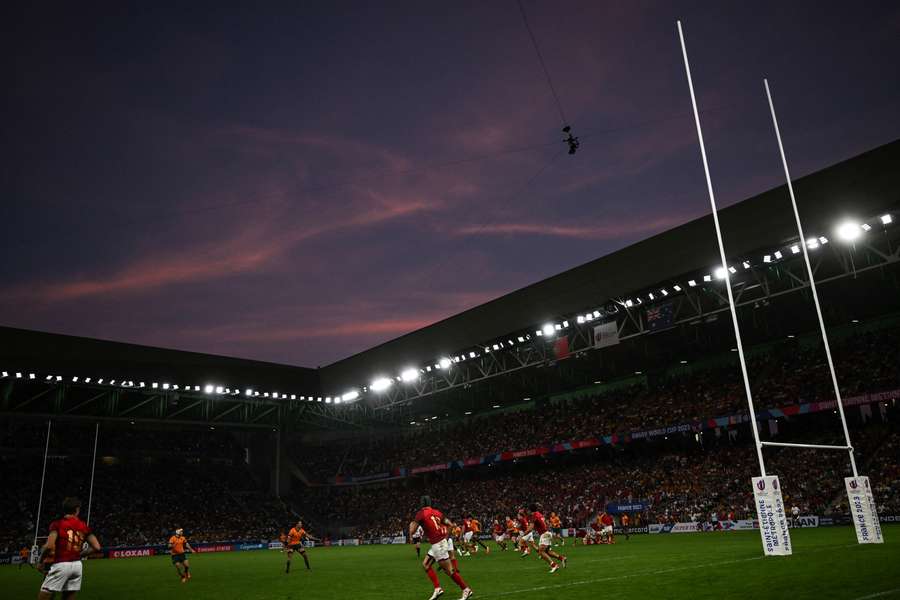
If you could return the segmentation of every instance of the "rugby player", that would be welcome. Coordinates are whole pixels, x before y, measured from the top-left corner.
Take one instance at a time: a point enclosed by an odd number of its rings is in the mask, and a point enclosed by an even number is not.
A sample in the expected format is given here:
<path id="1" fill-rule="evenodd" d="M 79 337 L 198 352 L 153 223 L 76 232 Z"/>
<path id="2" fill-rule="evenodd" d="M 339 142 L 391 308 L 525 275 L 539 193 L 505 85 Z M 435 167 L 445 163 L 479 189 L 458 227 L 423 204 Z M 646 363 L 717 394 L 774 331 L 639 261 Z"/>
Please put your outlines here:
<path id="1" fill-rule="evenodd" d="M 504 551 L 508 550 L 507 549 L 506 540 L 507 538 L 506 531 L 504 527 L 498 519 L 494 519 L 492 529 L 493 537 L 498 546 Z"/>
<path id="2" fill-rule="evenodd" d="M 312 536 L 304 529 L 302 520 L 298 520 L 295 526 L 291 528 L 288 534 L 288 545 L 286 567 L 285 573 L 288 574 L 290 570 L 293 553 L 298 552 L 303 559 L 307 570 L 311 570 L 306 550 L 302 543 L 304 539 L 318 541 L 318 539 Z"/>
<path id="3" fill-rule="evenodd" d="M 420 509 L 415 516 L 414 520 L 409 524 L 409 536 L 412 537 L 418 527 L 422 528 L 431 545 L 422 564 L 423 569 L 434 587 L 433 593 L 429 600 L 435 600 L 444 594 L 437 575 L 432 565 L 437 562 L 440 566 L 462 590 L 461 600 L 465 600 L 473 596 L 473 592 L 454 568 L 450 559 L 451 550 L 447 537 L 447 528 L 456 525 L 440 511 L 431 506 L 431 500 L 429 496 L 423 496 L 420 500 Z"/>
<path id="4" fill-rule="evenodd" d="M 478 545 L 485 549 L 486 553 L 490 554 L 490 549 L 481 542 L 478 535 L 481 531 L 481 524 L 477 519 L 469 515 L 463 522 L 464 541 L 468 551 L 478 553 Z"/>
<path id="5" fill-rule="evenodd" d="M 623 532 L 626 538 L 626 540 L 630 540 L 630 530 L 629 532 L 630 524 L 630 518 L 627 513 L 623 513 L 620 518 L 621 525 L 623 529 Z"/>
<path id="6" fill-rule="evenodd" d="M 168 539 L 168 549 L 170 553 L 172 563 L 175 568 L 183 584 L 191 579 L 189 560 L 186 558 L 185 549 L 193 553 L 194 550 L 187 541 L 182 528 L 177 528 L 172 536 Z"/>
<path id="7" fill-rule="evenodd" d="M 30 551 L 27 546 L 23 546 L 19 551 L 20 561 L 18 567 L 20 571 L 23 566 L 29 562 L 30 555 Z"/>
<path id="8" fill-rule="evenodd" d="M 550 565 L 550 574 L 555 573 L 561 566 L 565 568 L 567 561 L 566 557 L 557 553 L 551 549 L 552 539 L 552 534 L 549 530 L 542 514 L 539 510 L 539 505 L 533 503 L 529 508 L 527 535 L 532 535 L 535 531 L 539 534 L 538 551 L 539 557 Z M 558 565 L 553 559 L 555 558 L 561 562 Z"/>
<path id="9" fill-rule="evenodd" d="M 615 544 L 614 533 L 614 522 L 612 516 L 605 511 L 604 511 L 596 518 L 600 526 L 600 543 L 611 544 Z"/>
<path id="10" fill-rule="evenodd" d="M 562 527 L 561 526 L 561 521 L 559 517 L 555 512 L 551 511 L 549 518 L 549 522 L 550 528 L 552 535 L 560 541 L 560 545 L 563 546 L 565 545 L 565 541 L 561 534 Z"/>
<path id="11" fill-rule="evenodd" d="M 415 545 L 416 552 L 418 558 L 421 558 L 421 541 L 424 534 L 423 530 L 420 525 L 413 534 L 411 538 L 411 542 Z"/>
<path id="12" fill-rule="evenodd" d="M 98 540 L 86 523 L 79 518 L 81 502 L 76 498 L 68 497 L 63 502 L 64 516 L 50 524 L 48 537 L 41 551 L 36 569 L 42 573 L 47 570 L 38 595 L 38 600 L 51 600 L 57 592 L 61 592 L 63 600 L 73 600 L 81 587 L 83 572 L 82 558 L 101 551 L 101 547 Z"/>

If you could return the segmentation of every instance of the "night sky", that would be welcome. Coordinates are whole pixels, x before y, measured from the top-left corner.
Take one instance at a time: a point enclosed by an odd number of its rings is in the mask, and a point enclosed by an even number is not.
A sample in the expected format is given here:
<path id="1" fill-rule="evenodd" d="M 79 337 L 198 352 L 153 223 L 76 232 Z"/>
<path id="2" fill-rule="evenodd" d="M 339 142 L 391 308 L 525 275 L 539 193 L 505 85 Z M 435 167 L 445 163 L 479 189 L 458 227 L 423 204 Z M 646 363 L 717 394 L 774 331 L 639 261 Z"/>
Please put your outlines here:
<path id="1" fill-rule="evenodd" d="M 522 0 L 566 114 L 583 145 L 575 157 L 564 153 L 560 116 L 514 0 L 427 2 L 217 3 L 28 3 L 39 7 L 3 9 L 4 87 L 0 215 L 4 248 L 0 262 L 0 324 L 309 366 L 328 364 L 707 213 L 709 207 L 675 26 L 676 17 L 684 23 L 714 180 L 722 206 L 784 183 L 761 79 L 770 78 L 793 173 L 800 176 L 900 137 L 900 4 L 893 2 L 582 2 Z"/>

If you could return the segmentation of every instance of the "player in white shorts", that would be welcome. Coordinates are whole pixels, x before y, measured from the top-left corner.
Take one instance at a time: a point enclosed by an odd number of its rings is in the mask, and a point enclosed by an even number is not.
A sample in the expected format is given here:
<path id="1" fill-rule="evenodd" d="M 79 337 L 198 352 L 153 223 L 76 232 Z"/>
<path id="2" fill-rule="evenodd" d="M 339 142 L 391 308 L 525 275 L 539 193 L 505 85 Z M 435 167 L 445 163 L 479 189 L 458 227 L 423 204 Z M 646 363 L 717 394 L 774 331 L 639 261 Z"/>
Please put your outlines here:
<path id="1" fill-rule="evenodd" d="M 98 540 L 88 526 L 79 517 L 81 502 L 75 498 L 66 498 L 63 503 L 64 517 L 52 522 L 47 540 L 42 548 L 38 566 L 38 571 L 43 572 L 48 561 L 53 561 L 43 580 L 38 596 L 39 600 L 51 600 L 57 592 L 62 592 L 64 600 L 74 599 L 77 592 L 81 589 L 83 565 L 81 559 L 102 550 Z"/>
<path id="2" fill-rule="evenodd" d="M 417 557 L 421 558 L 421 541 L 424 534 L 423 530 L 420 525 L 413 535 L 411 540 L 413 544 L 414 543 L 417 554 Z"/>

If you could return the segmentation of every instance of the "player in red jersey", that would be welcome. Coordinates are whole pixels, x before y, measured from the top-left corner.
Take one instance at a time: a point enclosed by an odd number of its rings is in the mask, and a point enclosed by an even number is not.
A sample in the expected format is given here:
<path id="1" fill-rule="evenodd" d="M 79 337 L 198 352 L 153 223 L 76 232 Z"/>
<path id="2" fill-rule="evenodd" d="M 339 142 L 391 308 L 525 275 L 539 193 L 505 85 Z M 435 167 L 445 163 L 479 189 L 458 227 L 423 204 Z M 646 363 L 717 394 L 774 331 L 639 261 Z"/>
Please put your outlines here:
<path id="1" fill-rule="evenodd" d="M 614 521 L 612 516 L 605 511 L 604 510 L 598 518 L 601 527 L 600 534 L 601 539 L 600 543 L 611 544 L 615 544 L 614 531 Z"/>
<path id="2" fill-rule="evenodd" d="M 504 551 L 508 550 L 507 549 L 506 539 L 507 539 L 505 527 L 500 523 L 499 519 L 494 519 L 492 529 L 493 537 L 498 546 Z"/>
<path id="3" fill-rule="evenodd" d="M 521 532 L 518 539 L 519 548 L 522 552 L 521 557 L 527 557 L 533 549 L 537 551 L 538 549 L 534 542 L 534 536 L 533 531 L 530 527 L 530 520 L 528 514 L 524 508 L 518 511 L 517 518 Z"/>
<path id="4" fill-rule="evenodd" d="M 38 600 L 51 600 L 57 592 L 61 592 L 64 600 L 74 599 L 81 586 L 83 572 L 81 559 L 102 550 L 99 542 L 86 523 L 79 518 L 81 502 L 77 499 L 69 497 L 64 500 L 63 505 L 64 517 L 50 523 L 48 539 L 42 548 L 37 568 L 40 572 L 44 572 L 46 563 L 51 563 L 43 582 L 38 596 Z M 86 541 L 88 548 L 83 548 Z"/>
<path id="5" fill-rule="evenodd" d="M 552 534 L 547 526 L 543 515 L 539 510 L 538 504 L 532 504 L 529 508 L 530 512 L 528 522 L 528 533 L 536 532 L 539 534 L 538 553 L 541 558 L 551 566 L 550 573 L 555 573 L 561 566 L 566 567 L 567 561 L 566 557 L 557 553 L 551 549 L 552 541 Z M 558 565 L 553 559 L 561 561 Z"/>
<path id="6" fill-rule="evenodd" d="M 432 507 L 430 497 L 424 495 L 420 501 L 421 508 L 417 513 L 414 520 L 409 524 L 409 537 L 412 537 L 418 527 L 421 526 L 431 546 L 422 564 L 423 568 L 434 587 L 433 593 L 429 600 L 435 600 L 445 593 L 440 586 L 437 574 L 432 567 L 435 562 L 445 571 L 462 590 L 461 600 L 466 600 L 472 596 L 473 592 L 453 567 L 450 558 L 450 550 L 447 538 L 447 527 L 453 527 L 454 523 L 440 511 Z"/>

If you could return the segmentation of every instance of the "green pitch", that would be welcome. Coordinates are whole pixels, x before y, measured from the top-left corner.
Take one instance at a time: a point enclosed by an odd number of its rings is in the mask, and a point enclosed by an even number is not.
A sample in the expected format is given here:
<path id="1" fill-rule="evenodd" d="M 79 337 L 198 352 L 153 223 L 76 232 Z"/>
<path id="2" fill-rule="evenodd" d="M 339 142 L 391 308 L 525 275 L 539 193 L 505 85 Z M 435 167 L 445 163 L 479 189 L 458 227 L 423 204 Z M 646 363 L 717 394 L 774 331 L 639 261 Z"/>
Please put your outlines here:
<path id="1" fill-rule="evenodd" d="M 570 546 L 558 549 L 570 557 L 569 567 L 551 576 L 545 564 L 532 556 L 522 560 L 517 553 L 493 550 L 488 557 L 482 553 L 460 560 L 460 572 L 476 593 L 475 598 L 516 600 L 530 598 L 586 600 L 600 598 L 682 598 L 723 600 L 727 598 L 853 599 L 900 598 L 900 527 L 886 527 L 884 545 L 858 546 L 852 528 L 807 529 L 792 532 L 796 552 L 790 557 L 762 559 L 759 533 L 747 532 L 632 536 L 630 542 L 620 538 L 615 546 Z M 89 561 L 85 566 L 85 584 L 79 597 L 88 600 L 227 600 L 300 600 L 361 599 L 426 600 L 433 589 L 421 569 L 412 545 L 335 548 L 316 548 L 309 551 L 312 571 L 305 570 L 302 559 L 296 556 L 289 576 L 284 574 L 284 555 L 277 551 L 261 551 L 192 555 L 193 581 L 181 585 L 167 557 Z M 0 567 L 0 598 L 36 598 L 40 577 L 29 568 Z M 447 600 L 460 598 L 459 590 L 446 575 L 440 575 Z"/>

